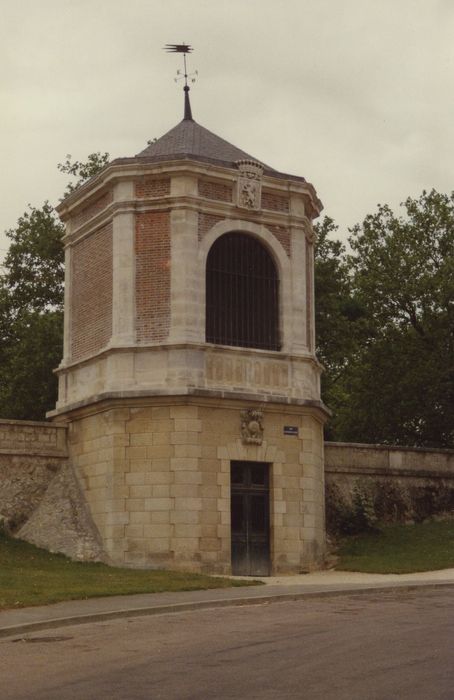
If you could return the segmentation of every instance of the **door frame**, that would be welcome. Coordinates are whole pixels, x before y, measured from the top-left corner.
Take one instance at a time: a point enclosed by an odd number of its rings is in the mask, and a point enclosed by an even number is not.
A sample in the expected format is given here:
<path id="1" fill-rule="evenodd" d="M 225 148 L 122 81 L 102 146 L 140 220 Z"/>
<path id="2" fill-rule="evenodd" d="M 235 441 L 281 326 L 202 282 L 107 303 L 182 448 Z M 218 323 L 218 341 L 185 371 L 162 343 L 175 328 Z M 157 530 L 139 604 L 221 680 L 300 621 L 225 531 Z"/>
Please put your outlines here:
<path id="1" fill-rule="evenodd" d="M 238 562 L 234 562 L 234 548 L 235 536 L 233 530 L 233 496 L 242 496 L 244 507 L 243 515 L 245 519 L 246 531 L 245 538 L 247 571 L 236 571 L 234 575 L 263 576 L 271 575 L 272 567 L 272 547 L 271 498 L 272 490 L 271 485 L 272 465 L 267 462 L 248 460 L 230 460 L 230 510 L 231 514 L 230 525 L 231 557 L 231 568 L 233 574 Z M 266 506 L 264 511 L 265 519 L 263 531 L 263 535 L 257 530 L 255 534 L 250 529 L 253 513 L 251 506 L 254 495 L 264 495 L 266 499 Z M 254 543 L 260 549 L 260 545 L 263 544 L 264 558 L 260 564 L 260 554 L 256 562 L 257 566 L 254 572 L 254 562 L 251 558 L 251 548 L 254 548 Z M 263 483 L 253 482 L 253 466 L 261 467 L 264 476 Z M 243 481 L 233 481 L 232 475 L 235 467 L 243 470 Z M 236 544 L 241 546 L 241 541 L 244 535 L 240 535 L 236 540 Z M 258 569 L 262 566 L 262 570 Z"/>

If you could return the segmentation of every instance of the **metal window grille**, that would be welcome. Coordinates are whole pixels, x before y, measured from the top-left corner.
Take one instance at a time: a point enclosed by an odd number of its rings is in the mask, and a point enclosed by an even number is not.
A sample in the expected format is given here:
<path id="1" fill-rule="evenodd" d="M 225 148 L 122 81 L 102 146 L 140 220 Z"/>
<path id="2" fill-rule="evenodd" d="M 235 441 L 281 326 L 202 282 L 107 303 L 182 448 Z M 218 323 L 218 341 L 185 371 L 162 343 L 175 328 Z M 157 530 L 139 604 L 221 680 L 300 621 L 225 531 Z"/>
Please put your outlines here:
<path id="1" fill-rule="evenodd" d="M 280 350 L 279 333 L 278 291 L 279 283 L 276 267 L 269 253 L 261 243 L 251 236 L 235 232 L 222 235 L 214 244 L 208 253 L 206 273 L 206 342 L 226 345 L 276 350 Z"/>

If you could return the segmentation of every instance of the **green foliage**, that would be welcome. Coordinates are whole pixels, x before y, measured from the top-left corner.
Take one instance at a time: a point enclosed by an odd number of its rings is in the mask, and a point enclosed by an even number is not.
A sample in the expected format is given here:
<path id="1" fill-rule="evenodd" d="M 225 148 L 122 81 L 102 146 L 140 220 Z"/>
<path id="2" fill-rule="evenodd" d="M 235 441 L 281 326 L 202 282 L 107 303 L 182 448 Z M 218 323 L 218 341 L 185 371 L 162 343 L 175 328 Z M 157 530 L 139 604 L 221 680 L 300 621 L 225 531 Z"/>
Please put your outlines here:
<path id="1" fill-rule="evenodd" d="M 44 420 L 46 411 L 55 407 L 57 392 L 57 381 L 52 370 L 59 365 L 62 355 L 62 334 L 63 320 L 61 311 L 44 311 L 46 312 L 22 313 L 13 321 L 10 341 L 3 344 L 1 351 L 0 384 L 0 417 L 27 420 Z"/>
<path id="2" fill-rule="evenodd" d="M 317 341 L 317 354 L 326 371 L 322 376 L 322 394 L 327 404 L 334 412 L 334 417 L 326 429 L 326 439 L 336 439 L 337 408 L 345 405 L 344 377 L 352 360 L 356 355 L 367 328 L 367 317 L 359 299 L 355 297 L 345 247 L 340 241 L 330 238 L 338 228 L 328 216 L 321 223 L 315 225 L 317 240 L 315 250 L 315 317 Z"/>
<path id="3" fill-rule="evenodd" d="M 436 346 L 430 347 L 411 329 L 395 329 L 390 329 L 363 349 L 361 356 L 352 364 L 343 386 L 349 403 L 337 414 L 336 427 L 341 438 L 348 441 L 403 445 L 421 445 L 429 447 L 449 447 L 453 445 L 453 411 L 452 388 L 448 384 L 446 371 L 450 361 Z"/>
<path id="4" fill-rule="evenodd" d="M 362 310 L 352 295 L 351 282 L 345 256 L 345 247 L 339 240 L 332 240 L 328 236 L 337 231 L 337 227 L 330 218 L 326 217 L 321 223 L 315 226 L 317 237 L 315 256 L 315 296 L 317 300 L 316 311 L 316 322 L 319 360 L 330 370 L 330 381 L 334 383 L 344 368 L 348 357 L 354 348 L 354 323 L 362 314 Z"/>
<path id="5" fill-rule="evenodd" d="M 373 532 L 377 530 L 377 517 L 375 512 L 374 493 L 374 487 L 373 483 L 365 481 L 356 481 L 353 491 L 352 507 L 353 515 L 352 522 L 355 532 Z"/>
<path id="6" fill-rule="evenodd" d="M 50 203 L 46 201 L 40 209 L 31 206 L 18 220 L 16 227 L 5 233 L 11 241 L 4 263 L 5 273 L 2 279 L 2 287 L 6 287 L 14 317 L 24 311 L 41 312 L 51 309 L 61 309 L 62 305 L 64 276 L 64 261 L 62 241 L 64 227 L 59 222 Z"/>
<path id="7" fill-rule="evenodd" d="M 72 155 L 67 153 L 65 162 L 56 165 L 61 172 L 78 178 L 77 180 L 69 183 L 64 193 L 64 198 L 73 192 L 101 170 L 109 163 L 110 157 L 109 153 L 94 152 L 88 155 L 86 161 L 76 161 L 72 162 Z"/>
<path id="8" fill-rule="evenodd" d="M 377 489 L 372 481 L 363 479 L 355 481 L 351 502 L 347 502 L 343 499 L 339 489 L 336 485 L 329 484 L 326 489 L 326 524 L 328 533 L 334 536 L 341 535 L 351 535 L 378 531 L 379 525 L 375 504 Z"/>
<path id="9" fill-rule="evenodd" d="M 11 241 L 4 265 L 4 273 L 0 279 L 0 416 L 5 418 L 24 419 L 44 419 L 46 411 L 54 407 L 56 398 L 56 380 L 52 371 L 60 362 L 62 351 L 62 327 L 63 281 L 64 276 L 62 239 L 64 228 L 57 220 L 50 204 L 46 202 L 41 209 L 31 207 L 19 218 L 16 228 L 6 232 Z"/>
<path id="10" fill-rule="evenodd" d="M 421 522 L 435 517 L 442 518 L 454 512 L 454 486 L 447 480 L 422 480 L 409 484 L 399 483 L 391 477 L 390 479 L 357 479 L 352 486 L 344 483 L 340 489 L 339 484 L 328 481 L 325 492 L 326 527 L 328 534 L 334 537 L 372 532 L 390 524 L 414 522 Z"/>
<path id="11" fill-rule="evenodd" d="M 20 540 L 13 539 L 5 533 L 0 532 L 0 609 L 54 603 L 59 601 L 103 596 L 170 591 L 195 590 L 250 585 L 258 585 L 259 581 L 241 581 L 184 572 L 154 571 L 126 569 L 111 567 L 101 563 L 87 563 L 75 562 L 60 554 L 53 554 Z"/>
<path id="12" fill-rule="evenodd" d="M 454 192 L 450 195 L 439 194 L 433 190 L 429 193 L 424 191 L 418 200 L 408 198 L 403 205 L 406 215 L 398 218 L 387 206 L 379 206 L 376 214 L 367 216 L 362 225 L 353 227 L 350 243 L 354 253 L 350 259 L 355 278 L 355 285 L 368 311 L 380 329 L 413 327 L 414 331 L 429 343 L 433 342 L 432 334 L 445 329 L 447 323 L 450 330 L 454 331 Z M 448 340 L 453 341 L 452 335 Z"/>
<path id="13" fill-rule="evenodd" d="M 443 569 L 454 567 L 454 519 L 436 522 L 426 522 L 421 524 L 407 525 L 396 525 L 384 528 L 380 533 L 365 534 L 358 537 L 350 538 L 343 541 L 338 551 L 339 560 L 336 568 L 339 570 L 386 574 L 391 573 L 399 574 Z"/>
<path id="14" fill-rule="evenodd" d="M 379 206 L 376 214 L 367 216 L 362 225 L 354 226 L 349 240 L 352 252 L 349 256 L 338 242 L 330 242 L 331 270 L 327 269 L 323 254 L 315 266 L 319 279 L 316 298 L 318 322 L 322 332 L 319 336 L 320 354 L 328 369 L 323 383 L 324 399 L 334 412 L 327 437 L 334 440 L 436 447 L 454 447 L 454 195 L 440 194 L 432 190 L 415 199 L 408 198 L 404 204 L 405 216 L 396 216 L 388 206 Z M 352 301 L 357 312 L 353 323 L 338 310 Z M 330 338 L 329 325 L 336 319 L 334 340 Z M 330 234 L 334 227 L 330 222 Z"/>

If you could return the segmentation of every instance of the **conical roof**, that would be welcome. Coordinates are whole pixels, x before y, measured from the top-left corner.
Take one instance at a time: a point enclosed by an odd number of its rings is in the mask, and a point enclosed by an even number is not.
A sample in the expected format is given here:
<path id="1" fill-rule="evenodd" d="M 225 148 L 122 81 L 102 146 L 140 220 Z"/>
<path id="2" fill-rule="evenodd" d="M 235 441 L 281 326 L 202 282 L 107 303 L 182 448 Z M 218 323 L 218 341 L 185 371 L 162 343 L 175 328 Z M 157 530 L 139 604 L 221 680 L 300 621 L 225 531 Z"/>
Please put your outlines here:
<path id="1" fill-rule="evenodd" d="M 138 154 L 135 158 L 143 158 L 155 160 L 166 160 L 193 159 L 233 166 L 236 161 L 246 159 L 260 162 L 257 158 L 236 147 L 191 119 L 186 118 L 165 134 Z M 274 172 L 272 168 L 262 163 L 265 169 Z"/>

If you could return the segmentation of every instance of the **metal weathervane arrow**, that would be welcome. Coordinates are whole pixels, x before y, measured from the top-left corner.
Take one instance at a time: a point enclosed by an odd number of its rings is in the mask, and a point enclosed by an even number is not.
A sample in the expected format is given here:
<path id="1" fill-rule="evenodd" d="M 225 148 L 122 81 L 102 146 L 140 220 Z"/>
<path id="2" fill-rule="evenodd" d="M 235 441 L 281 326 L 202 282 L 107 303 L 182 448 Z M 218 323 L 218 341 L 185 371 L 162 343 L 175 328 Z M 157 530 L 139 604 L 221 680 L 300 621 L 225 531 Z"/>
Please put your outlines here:
<path id="1" fill-rule="evenodd" d="M 190 88 L 188 84 L 188 77 L 191 83 L 194 83 L 198 74 L 197 70 L 191 73 L 187 72 L 186 54 L 193 52 L 193 48 L 189 45 L 183 43 L 181 44 L 167 44 L 164 48 L 165 51 L 171 53 L 183 53 L 184 68 L 184 72 L 177 70 L 177 76 L 174 80 L 177 82 L 184 79 L 184 85 L 183 89 L 185 94 L 184 117 L 185 120 L 192 120 L 192 115 L 189 97 L 189 92 Z"/>

